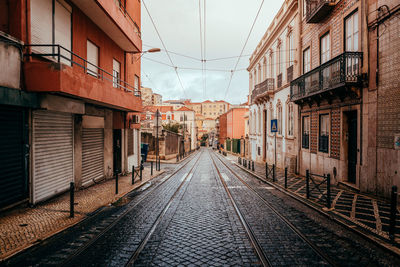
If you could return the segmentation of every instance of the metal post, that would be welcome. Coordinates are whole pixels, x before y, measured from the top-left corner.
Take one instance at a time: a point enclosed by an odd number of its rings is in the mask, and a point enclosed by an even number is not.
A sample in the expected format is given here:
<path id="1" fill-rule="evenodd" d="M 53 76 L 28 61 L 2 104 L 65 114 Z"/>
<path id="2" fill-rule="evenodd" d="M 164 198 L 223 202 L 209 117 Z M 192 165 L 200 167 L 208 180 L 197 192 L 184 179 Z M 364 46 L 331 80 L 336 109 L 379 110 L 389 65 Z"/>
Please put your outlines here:
<path id="1" fill-rule="evenodd" d="M 70 217 L 73 218 L 74 218 L 74 182 L 70 182 Z"/>
<path id="2" fill-rule="evenodd" d="M 251 163 L 253 162 L 249 162 L 248 167 L 249 171 L 251 168 Z"/>
<path id="3" fill-rule="evenodd" d="M 151 160 L 151 177 L 153 174 L 153 162 Z"/>
<path id="4" fill-rule="evenodd" d="M 285 189 L 287 189 L 287 174 L 288 170 L 286 166 L 285 169 L 285 185 L 284 183 Z"/>
<path id="5" fill-rule="evenodd" d="M 159 144 L 158 129 L 159 131 L 158 127 L 158 123 L 159 111 L 157 108 L 156 115 L 156 170 L 158 170 L 157 167 L 157 160 L 159 157 Z"/>
<path id="6" fill-rule="evenodd" d="M 254 172 L 255 171 L 254 160 L 252 163 L 252 171 Z"/>
<path id="7" fill-rule="evenodd" d="M 266 179 L 270 178 L 269 177 L 269 174 L 268 163 L 266 163 Z"/>
<path id="8" fill-rule="evenodd" d="M 331 179 L 330 174 L 327 174 L 327 208 L 330 209 L 331 207 L 331 188 L 330 181 Z"/>
<path id="9" fill-rule="evenodd" d="M 276 142 L 276 137 L 277 133 L 275 131 L 275 146 L 274 150 L 275 148 L 274 159 L 274 163 L 276 166 L 277 162 L 277 157 Z"/>
<path id="10" fill-rule="evenodd" d="M 396 222 L 397 204 L 397 200 L 398 196 L 397 189 L 398 191 L 397 186 L 392 186 L 391 197 L 391 204 L 390 215 L 389 234 L 390 240 L 393 241 L 395 240 L 396 228 Z"/>
<path id="11" fill-rule="evenodd" d="M 132 167 L 132 186 L 134 184 L 134 180 L 135 170 L 134 164 Z"/>
<path id="12" fill-rule="evenodd" d="M 176 158 L 176 162 L 179 162 L 179 154 L 177 154 Z"/>
<path id="13" fill-rule="evenodd" d="M 116 181 L 115 186 L 115 194 L 118 194 L 118 171 L 116 171 L 115 174 L 115 183 Z"/>
<path id="14" fill-rule="evenodd" d="M 143 166 L 143 160 L 141 160 L 140 169 L 140 181 L 142 181 L 142 171 L 144 167 Z"/>
<path id="15" fill-rule="evenodd" d="M 310 177 L 309 170 L 306 170 L 306 197 L 308 200 L 310 196 L 309 187 L 309 181 Z"/>
<path id="16" fill-rule="evenodd" d="M 273 182 L 276 182 L 275 167 L 275 165 L 274 163 L 272 167 L 273 169 L 272 168 L 273 173 Z"/>

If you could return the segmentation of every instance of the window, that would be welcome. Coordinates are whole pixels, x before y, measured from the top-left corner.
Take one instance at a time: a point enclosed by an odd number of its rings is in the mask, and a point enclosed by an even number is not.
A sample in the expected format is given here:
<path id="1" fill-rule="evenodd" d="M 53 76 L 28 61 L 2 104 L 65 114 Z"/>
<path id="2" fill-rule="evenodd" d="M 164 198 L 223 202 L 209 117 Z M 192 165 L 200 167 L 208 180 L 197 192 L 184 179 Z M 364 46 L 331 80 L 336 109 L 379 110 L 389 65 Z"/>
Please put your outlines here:
<path id="1" fill-rule="evenodd" d="M 281 104 L 278 104 L 277 109 L 277 116 L 278 130 L 278 134 L 281 135 L 282 135 L 282 108 Z"/>
<path id="2" fill-rule="evenodd" d="M 306 4 L 306 0 L 303 0 L 303 14 L 302 15 L 304 19 L 306 15 L 306 11 L 307 5 Z"/>
<path id="3" fill-rule="evenodd" d="M 308 149 L 309 147 L 309 142 L 310 124 L 310 117 L 308 116 L 304 116 L 302 119 L 302 148 Z"/>
<path id="4" fill-rule="evenodd" d="M 309 72 L 311 69 L 311 62 L 310 51 L 310 47 L 306 48 L 303 52 L 303 74 Z"/>
<path id="5" fill-rule="evenodd" d="M 114 88 L 118 88 L 119 87 L 120 75 L 120 64 L 117 60 L 113 59 L 113 86 Z"/>
<path id="6" fill-rule="evenodd" d="M 330 60 L 330 37 L 329 32 L 320 38 L 320 60 L 321 64 L 322 64 Z"/>
<path id="7" fill-rule="evenodd" d="M 294 132 L 294 107 L 292 103 L 289 103 L 288 106 L 288 132 L 288 136 L 293 136 Z"/>
<path id="8" fill-rule="evenodd" d="M 346 17 L 345 24 L 345 36 L 346 40 L 345 45 L 345 51 L 358 51 L 359 47 L 358 41 L 359 37 L 358 20 L 358 12 L 355 12 L 347 18 Z"/>
<path id="9" fill-rule="evenodd" d="M 95 44 L 88 40 L 87 41 L 87 61 L 89 62 L 87 65 L 87 73 L 96 77 L 98 76 L 98 63 L 99 49 Z"/>
<path id="10" fill-rule="evenodd" d="M 273 53 L 271 53 L 270 56 L 270 62 L 269 60 L 270 64 L 270 78 L 274 78 L 275 73 L 274 72 L 274 66 L 275 68 L 274 64 L 274 60 Z"/>
<path id="11" fill-rule="evenodd" d="M 134 92 L 135 96 L 139 96 L 139 78 L 136 74 L 134 80 Z"/>
<path id="12" fill-rule="evenodd" d="M 278 73 L 276 74 L 280 74 L 283 73 L 283 55 L 282 50 L 280 45 L 278 48 L 277 58 L 278 57 L 277 61 L 278 67 Z"/>
<path id="13" fill-rule="evenodd" d="M 288 48 L 289 52 L 288 50 L 289 60 L 289 66 L 292 66 L 294 62 L 294 43 L 293 32 L 291 32 L 288 37 Z"/>
<path id="14" fill-rule="evenodd" d="M 321 114 L 319 118 L 319 151 L 322 152 L 328 153 L 329 143 L 329 114 Z"/>

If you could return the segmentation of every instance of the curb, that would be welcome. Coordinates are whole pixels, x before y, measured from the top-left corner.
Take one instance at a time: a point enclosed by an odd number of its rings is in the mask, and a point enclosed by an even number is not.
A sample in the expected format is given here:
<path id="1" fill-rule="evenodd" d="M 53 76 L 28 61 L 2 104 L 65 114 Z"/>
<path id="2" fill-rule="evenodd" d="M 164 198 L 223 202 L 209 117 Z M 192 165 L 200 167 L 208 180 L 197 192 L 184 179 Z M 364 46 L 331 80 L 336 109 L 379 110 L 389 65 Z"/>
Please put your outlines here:
<path id="1" fill-rule="evenodd" d="M 116 201 L 112 202 L 107 205 L 104 205 L 99 207 L 95 210 L 94 211 L 87 214 L 83 215 L 83 217 L 75 222 L 72 223 L 67 225 L 60 229 L 53 232 L 49 235 L 45 237 L 42 239 L 38 239 L 35 241 L 24 247 L 19 250 L 13 252 L 13 253 L 9 254 L 5 257 L 0 259 L 0 265 L 6 261 L 7 260 L 29 249 L 41 244 L 42 243 L 48 239 L 53 237 L 70 228 L 84 222 L 89 219 L 92 218 L 100 212 L 106 208 L 110 206 L 115 206 L 115 203 L 122 200 L 125 197 L 132 192 L 139 189 L 154 179 L 165 173 L 165 169 L 164 171 L 162 171 L 158 174 L 142 184 L 135 188 L 127 192 L 122 196 L 117 199 Z"/>
<path id="2" fill-rule="evenodd" d="M 262 177 L 248 170 L 235 162 L 235 166 L 236 166 L 250 174 L 259 180 L 277 189 L 281 192 L 289 196 L 321 214 L 331 220 L 346 228 L 347 229 L 352 231 L 367 240 L 372 242 L 376 245 L 389 252 L 395 256 L 400 257 L 400 250 L 397 246 L 388 244 L 388 243 L 381 240 L 382 237 L 375 236 L 373 233 L 366 233 L 364 228 L 359 225 L 352 222 L 341 216 L 337 213 L 324 211 L 318 204 L 314 203 L 303 198 L 285 189 L 281 186 L 272 182 L 266 180 Z"/>

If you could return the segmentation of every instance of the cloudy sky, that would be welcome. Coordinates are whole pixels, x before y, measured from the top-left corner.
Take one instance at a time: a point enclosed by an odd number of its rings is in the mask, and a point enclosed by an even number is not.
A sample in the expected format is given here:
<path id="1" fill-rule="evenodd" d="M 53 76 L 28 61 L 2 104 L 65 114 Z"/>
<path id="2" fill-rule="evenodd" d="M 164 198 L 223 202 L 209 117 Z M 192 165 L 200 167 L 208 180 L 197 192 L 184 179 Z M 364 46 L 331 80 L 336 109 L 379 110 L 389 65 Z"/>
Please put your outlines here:
<path id="1" fill-rule="evenodd" d="M 203 56 L 206 70 L 203 75 L 201 57 L 202 59 L 200 32 L 199 0 L 142 0 L 142 30 L 143 50 L 155 47 L 164 49 L 144 5 L 145 4 L 155 24 L 173 63 L 172 65 L 165 50 L 159 53 L 144 54 L 142 58 L 142 86 L 149 87 L 163 96 L 163 100 L 189 98 L 194 101 L 213 100 L 224 100 L 236 104 L 246 102 L 248 91 L 248 73 L 246 69 L 249 63 L 249 56 L 254 50 L 272 20 L 284 1 L 280 0 L 265 0 L 248 42 L 237 66 L 238 71 L 234 73 L 230 86 L 228 87 L 231 75 L 238 58 L 214 60 L 229 57 L 238 57 L 242 50 L 262 0 L 200 0 L 201 6 L 201 21 L 203 38 L 205 33 L 205 42 L 203 46 Z M 206 2 L 205 15 L 205 29 L 204 28 L 204 1 Z M 175 66 L 180 78 L 180 82 L 173 66 Z"/>

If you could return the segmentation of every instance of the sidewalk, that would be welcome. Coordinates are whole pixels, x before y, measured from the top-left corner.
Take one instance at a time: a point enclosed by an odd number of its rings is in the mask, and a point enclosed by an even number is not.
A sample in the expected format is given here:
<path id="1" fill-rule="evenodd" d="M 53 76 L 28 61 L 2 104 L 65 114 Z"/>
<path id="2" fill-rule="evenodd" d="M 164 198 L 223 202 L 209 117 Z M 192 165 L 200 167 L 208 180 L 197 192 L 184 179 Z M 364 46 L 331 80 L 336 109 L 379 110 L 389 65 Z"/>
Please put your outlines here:
<path id="1" fill-rule="evenodd" d="M 131 175 L 119 177 L 118 188 L 120 193 L 115 195 L 115 179 L 110 179 L 85 189 L 81 190 L 75 192 L 75 218 L 69 218 L 69 192 L 39 205 L 33 208 L 26 207 L 22 208 L 18 208 L 1 214 L 0 221 L 0 262 L 16 253 L 29 247 L 85 219 L 88 215 L 101 207 L 109 205 L 115 202 L 126 194 L 134 189 L 139 187 L 148 181 L 164 172 L 163 170 L 153 172 L 153 176 L 150 175 L 150 167 L 145 167 L 143 171 L 143 178 L 141 182 L 137 176 L 134 186 L 131 183 Z"/>
<path id="2" fill-rule="evenodd" d="M 390 205 L 391 204 L 372 197 L 357 193 L 332 185 L 331 188 L 331 203 L 332 209 L 329 211 L 340 217 L 357 225 L 370 232 L 383 238 L 389 242 L 389 227 Z M 322 208 L 326 207 L 325 193 L 326 195 L 326 182 L 320 186 L 321 193 L 310 181 L 310 199 L 306 199 L 306 181 L 305 177 L 299 176 L 294 174 L 288 173 L 287 184 L 287 191 Z M 231 154 L 227 154 L 226 158 L 233 161 L 237 165 L 249 172 L 254 174 L 260 178 L 266 180 L 265 164 L 255 163 L 255 172 L 238 164 L 238 157 Z M 284 189 L 284 170 L 276 168 L 276 184 Z M 399 246 L 400 240 L 400 212 L 398 210 L 396 220 L 396 230 L 395 241 Z M 272 182 L 272 175 L 270 175 L 268 181 Z"/>

